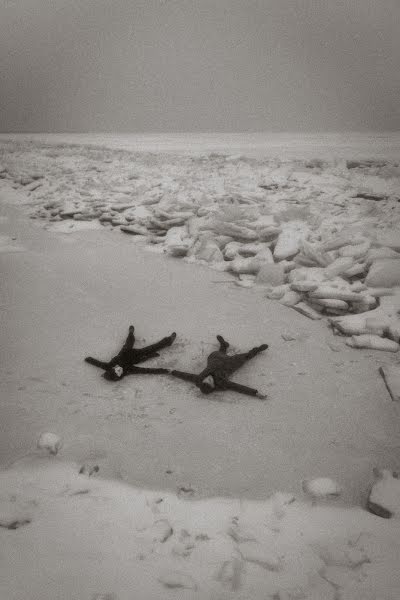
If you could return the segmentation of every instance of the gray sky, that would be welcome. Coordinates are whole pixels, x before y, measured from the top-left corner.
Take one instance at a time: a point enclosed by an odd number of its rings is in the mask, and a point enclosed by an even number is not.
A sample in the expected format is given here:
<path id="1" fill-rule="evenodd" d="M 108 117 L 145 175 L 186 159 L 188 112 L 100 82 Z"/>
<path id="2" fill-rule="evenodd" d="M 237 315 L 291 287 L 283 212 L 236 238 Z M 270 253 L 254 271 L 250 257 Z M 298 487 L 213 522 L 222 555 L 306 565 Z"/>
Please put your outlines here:
<path id="1" fill-rule="evenodd" d="M 0 0 L 0 131 L 40 132 L 247 131 L 291 131 L 400 130 L 400 0 Z"/>

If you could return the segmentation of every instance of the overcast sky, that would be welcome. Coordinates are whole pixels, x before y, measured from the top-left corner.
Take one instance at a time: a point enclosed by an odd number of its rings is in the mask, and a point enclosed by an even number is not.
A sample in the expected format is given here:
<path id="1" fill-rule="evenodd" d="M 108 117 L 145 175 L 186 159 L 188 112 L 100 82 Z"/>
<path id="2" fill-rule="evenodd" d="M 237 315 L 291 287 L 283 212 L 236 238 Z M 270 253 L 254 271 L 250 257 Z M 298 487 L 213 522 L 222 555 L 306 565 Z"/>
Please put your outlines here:
<path id="1" fill-rule="evenodd" d="M 400 130 L 400 0 L 0 0 L 0 132 L 81 132 L 282 131 Z"/>

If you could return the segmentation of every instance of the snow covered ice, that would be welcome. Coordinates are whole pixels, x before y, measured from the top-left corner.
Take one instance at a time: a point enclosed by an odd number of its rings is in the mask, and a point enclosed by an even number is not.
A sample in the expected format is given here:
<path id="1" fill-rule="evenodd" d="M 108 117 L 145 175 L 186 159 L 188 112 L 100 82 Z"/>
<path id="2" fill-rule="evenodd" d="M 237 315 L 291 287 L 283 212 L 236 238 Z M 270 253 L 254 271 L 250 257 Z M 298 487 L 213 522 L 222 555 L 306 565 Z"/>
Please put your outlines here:
<path id="1" fill-rule="evenodd" d="M 93 144 L 92 138 L 76 137 L 82 145 L 67 145 L 59 136 L 3 137 L 0 157 L 2 182 L 24 191 L 28 196 L 26 204 L 32 218 L 57 231 L 64 233 L 93 228 L 119 229 L 173 256 L 190 262 L 207 264 L 221 271 L 227 271 L 240 286 L 251 287 L 259 284 L 269 287 L 269 299 L 275 287 L 280 286 L 282 276 L 291 286 L 291 291 L 279 299 L 284 305 L 295 308 L 312 319 L 315 312 L 329 318 L 336 331 L 349 337 L 349 346 L 397 352 L 399 348 L 400 322 L 397 311 L 386 310 L 384 303 L 377 309 L 380 287 L 395 295 L 397 308 L 400 285 L 400 249 L 398 241 L 400 226 L 400 166 L 393 156 L 386 158 L 351 160 L 334 154 L 314 161 L 307 158 L 274 156 L 270 154 L 265 158 L 202 152 L 177 154 L 134 152 L 123 138 L 106 146 L 84 145 L 85 141 Z M 360 314 L 358 332 L 350 334 L 345 325 L 346 319 L 339 320 L 334 318 L 349 315 L 349 322 L 355 322 L 354 314 Z M 374 331 L 361 321 L 370 317 L 380 324 Z M 279 265 L 283 272 L 271 269 L 270 264 Z M 306 287 L 318 281 L 318 290 Z M 385 338 L 381 343 L 369 335 Z"/>

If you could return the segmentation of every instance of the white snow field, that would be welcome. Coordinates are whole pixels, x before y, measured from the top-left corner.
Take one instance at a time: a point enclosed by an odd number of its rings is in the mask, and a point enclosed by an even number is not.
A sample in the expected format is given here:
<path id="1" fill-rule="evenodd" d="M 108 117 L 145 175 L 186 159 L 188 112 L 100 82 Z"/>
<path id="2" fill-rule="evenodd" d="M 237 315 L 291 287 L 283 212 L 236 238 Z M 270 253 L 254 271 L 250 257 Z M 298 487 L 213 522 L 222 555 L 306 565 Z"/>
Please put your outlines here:
<path id="1" fill-rule="evenodd" d="M 400 305 L 400 136 L 396 134 L 287 135 L 4 135 L 0 135 L 0 398 L 0 600 L 150 600 L 154 599 L 397 600 L 400 596 L 400 487 L 399 369 Z M 88 354 L 106 360 L 120 347 L 132 322 L 139 348 L 176 330 L 176 342 L 148 364 L 199 372 L 221 333 L 237 352 L 265 342 L 270 347 L 235 374 L 235 380 L 267 393 L 267 400 L 253 399 L 230 391 L 203 396 L 194 386 L 166 375 L 127 377 L 118 383 L 105 382 L 100 371 L 82 361 Z"/>

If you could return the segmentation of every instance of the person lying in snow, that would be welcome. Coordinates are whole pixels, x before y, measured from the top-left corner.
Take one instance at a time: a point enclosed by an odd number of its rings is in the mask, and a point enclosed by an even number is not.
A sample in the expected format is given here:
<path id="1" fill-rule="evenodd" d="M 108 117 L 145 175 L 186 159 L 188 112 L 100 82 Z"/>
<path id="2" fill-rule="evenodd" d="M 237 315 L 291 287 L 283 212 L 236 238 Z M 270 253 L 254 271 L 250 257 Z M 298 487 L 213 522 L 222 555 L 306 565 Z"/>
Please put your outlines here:
<path id="1" fill-rule="evenodd" d="M 240 393 L 265 399 L 266 395 L 261 394 L 258 390 L 230 381 L 229 377 L 247 361 L 254 357 L 259 353 L 267 349 L 269 345 L 265 344 L 252 348 L 249 352 L 232 355 L 227 355 L 228 344 L 221 335 L 216 335 L 220 345 L 219 350 L 212 352 L 208 357 L 207 362 L 207 366 L 200 374 L 193 374 L 172 369 L 171 373 L 174 377 L 193 382 L 200 389 L 202 393 L 207 394 L 217 390 L 232 390 Z"/>
<path id="2" fill-rule="evenodd" d="M 132 374 L 165 374 L 170 373 L 170 369 L 162 368 L 145 368 L 137 367 L 136 364 L 143 362 L 151 358 L 160 356 L 157 351 L 169 346 L 172 344 L 176 337 L 175 332 L 156 343 L 139 349 L 134 349 L 133 346 L 135 341 L 134 332 L 134 327 L 130 325 L 128 336 L 120 352 L 108 362 L 104 362 L 91 357 L 86 357 L 85 361 L 104 370 L 103 376 L 108 380 L 114 381 L 122 379 L 125 375 Z"/>

